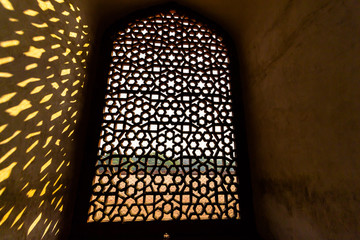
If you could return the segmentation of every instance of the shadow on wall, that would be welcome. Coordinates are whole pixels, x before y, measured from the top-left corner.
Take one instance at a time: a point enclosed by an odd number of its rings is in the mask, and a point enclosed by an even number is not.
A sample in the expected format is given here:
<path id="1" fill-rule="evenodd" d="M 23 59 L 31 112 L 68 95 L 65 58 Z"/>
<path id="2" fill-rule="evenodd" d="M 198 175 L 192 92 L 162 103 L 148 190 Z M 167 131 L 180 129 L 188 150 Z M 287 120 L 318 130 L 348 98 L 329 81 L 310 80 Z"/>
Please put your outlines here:
<path id="1" fill-rule="evenodd" d="M 79 7 L 71 3 L 77 1 L 61 0 L 42 1 L 38 0 L 27 1 L 15 0 L 0 0 L 0 19 L 2 23 L 0 45 L 0 202 L 0 231 L 1 239 L 33 239 L 52 238 L 60 232 L 64 201 L 67 199 L 66 191 L 71 179 L 71 148 L 81 100 L 81 93 L 84 84 L 89 43 L 87 28 L 83 23 Z"/>

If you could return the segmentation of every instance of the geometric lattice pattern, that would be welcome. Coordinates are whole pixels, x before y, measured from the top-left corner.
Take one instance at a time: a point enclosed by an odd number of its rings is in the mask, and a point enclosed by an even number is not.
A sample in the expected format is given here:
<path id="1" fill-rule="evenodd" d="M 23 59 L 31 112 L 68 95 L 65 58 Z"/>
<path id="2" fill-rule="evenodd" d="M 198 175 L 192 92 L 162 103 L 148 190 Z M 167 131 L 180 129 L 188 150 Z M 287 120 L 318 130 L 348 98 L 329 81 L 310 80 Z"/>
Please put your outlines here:
<path id="1" fill-rule="evenodd" d="M 235 150 L 229 81 L 230 76 L 227 50 L 220 37 L 204 25 L 173 10 L 131 23 L 125 30 L 118 33 L 113 43 L 112 60 L 109 73 L 101 133 L 98 149 L 98 156 L 88 217 L 88 222 L 109 222 L 223 219 L 240 219 L 238 188 L 236 172 Z"/>

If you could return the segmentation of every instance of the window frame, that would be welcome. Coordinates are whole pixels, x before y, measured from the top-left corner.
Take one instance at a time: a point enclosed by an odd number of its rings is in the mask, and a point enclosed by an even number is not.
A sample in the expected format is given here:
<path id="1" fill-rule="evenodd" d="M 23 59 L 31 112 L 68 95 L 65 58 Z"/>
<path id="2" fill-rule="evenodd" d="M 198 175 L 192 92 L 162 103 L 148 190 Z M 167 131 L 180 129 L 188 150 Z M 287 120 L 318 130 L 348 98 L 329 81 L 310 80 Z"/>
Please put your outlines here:
<path id="1" fill-rule="evenodd" d="M 221 27 L 199 14 L 187 8 L 175 3 L 169 3 L 148 8 L 132 13 L 110 26 L 104 35 L 100 45 L 101 56 L 93 60 L 93 66 L 98 68 L 93 88 L 87 99 L 90 117 L 84 120 L 87 124 L 84 146 L 78 150 L 84 151 L 82 163 L 80 165 L 78 190 L 76 194 L 76 201 L 72 219 L 70 239 L 103 239 L 107 238 L 124 239 L 162 239 L 162 235 L 166 232 L 170 234 L 171 239 L 224 239 L 237 239 L 241 237 L 255 239 L 257 235 L 255 225 L 252 202 L 252 192 L 250 178 L 249 160 L 247 150 L 246 134 L 241 81 L 242 80 L 239 69 L 241 63 L 237 57 L 237 50 L 229 35 Z M 106 222 L 108 223 L 98 222 L 87 223 L 90 196 L 92 192 L 92 181 L 95 171 L 95 164 L 97 160 L 97 147 L 101 130 L 101 125 L 103 117 L 103 108 L 105 104 L 105 99 L 108 74 L 112 60 L 111 54 L 113 46 L 113 40 L 119 30 L 128 27 L 128 23 L 160 13 L 171 9 L 203 23 L 215 33 L 223 38 L 223 42 L 228 51 L 230 76 L 230 82 L 232 105 L 232 109 L 234 116 L 234 125 L 235 146 L 237 166 L 236 170 L 239 183 L 238 193 L 240 198 L 240 220 L 227 219 L 221 220 L 195 220 L 183 221 L 177 220 L 157 222 Z"/>

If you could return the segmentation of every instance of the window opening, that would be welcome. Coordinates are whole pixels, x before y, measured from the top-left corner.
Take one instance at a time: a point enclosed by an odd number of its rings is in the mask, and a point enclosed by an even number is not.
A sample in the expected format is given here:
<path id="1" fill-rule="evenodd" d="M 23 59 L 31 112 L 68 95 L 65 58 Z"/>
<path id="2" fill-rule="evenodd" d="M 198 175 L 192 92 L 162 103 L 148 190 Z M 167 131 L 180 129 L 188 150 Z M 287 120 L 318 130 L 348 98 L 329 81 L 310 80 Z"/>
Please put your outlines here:
<path id="1" fill-rule="evenodd" d="M 112 222 L 225 219 L 240 219 L 240 212 L 236 168 L 233 117 L 230 84 L 230 76 L 228 51 L 221 37 L 202 23 L 171 10 L 143 19 L 139 19 L 128 25 L 124 31 L 119 31 L 114 40 L 108 77 L 96 166 L 96 170 L 92 185 L 92 192 L 87 222 Z"/>

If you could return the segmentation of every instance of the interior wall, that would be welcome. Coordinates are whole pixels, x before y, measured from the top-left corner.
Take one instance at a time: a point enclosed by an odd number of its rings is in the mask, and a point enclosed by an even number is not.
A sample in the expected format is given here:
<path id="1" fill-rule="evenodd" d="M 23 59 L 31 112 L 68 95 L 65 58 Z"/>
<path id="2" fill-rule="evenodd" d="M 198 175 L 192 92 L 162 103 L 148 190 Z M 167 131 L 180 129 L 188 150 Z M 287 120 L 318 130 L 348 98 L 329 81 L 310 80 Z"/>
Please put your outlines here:
<path id="1" fill-rule="evenodd" d="M 24 1 L 20 0 L 0 0 L 0 20 L 2 24 L 0 31 L 0 191 L 0 238 L 12 240 L 19 239 L 63 239 L 61 233 L 67 220 L 65 215 L 68 205 L 69 191 L 73 178 L 75 130 L 83 101 L 82 94 L 86 76 L 87 57 L 90 47 L 89 30 L 87 20 L 87 6 L 78 1 L 66 0 L 43 1 L 39 0 Z"/>
<path id="2" fill-rule="evenodd" d="M 257 228 L 264 239 L 357 239 L 360 234 L 360 180 L 359 144 L 360 124 L 359 60 L 359 43 L 358 32 L 360 25 L 360 6 L 358 0 L 340 1 L 335 0 L 303 1 L 280 0 L 272 1 L 193 0 L 180 3 L 215 21 L 229 33 L 237 44 L 241 66 L 238 68 L 244 73 L 243 85 L 252 180 Z M 129 12 L 164 1 L 119 1 L 103 0 L 99 11 L 100 21 L 104 25 Z"/>
<path id="3" fill-rule="evenodd" d="M 243 84 L 256 220 L 259 232 L 265 240 L 312 239 L 356 239 L 359 234 L 360 199 L 359 162 L 360 103 L 359 94 L 359 44 L 360 6 L 356 0 L 343 1 L 240 0 L 183 0 L 182 4 L 213 20 L 226 30 L 237 44 L 241 64 L 240 69 L 244 73 Z M 80 133 L 72 132 L 80 126 L 75 120 L 83 119 L 81 125 L 85 125 L 89 107 L 84 100 L 83 93 L 94 91 L 96 84 L 96 58 L 101 50 L 94 46 L 89 79 L 86 75 L 88 43 L 96 45 L 105 29 L 116 20 L 133 11 L 164 2 L 160 0 L 95 0 L 81 1 L 65 0 L 33 1 L 1 0 L 0 5 L 0 18 L 4 24 L 0 31 L 0 197 L 0 234 L 5 239 L 65 239 L 60 236 L 69 221 L 64 212 L 71 216 L 71 205 L 66 200 L 80 170 L 73 168 L 79 160 L 73 139 L 83 141 L 85 126 L 80 127 Z M 38 13 L 23 12 L 29 9 Z M 81 87 L 86 80 L 88 85 Z"/>
<path id="4" fill-rule="evenodd" d="M 243 29 L 243 50 L 246 63 L 247 75 L 244 87 L 250 158 L 253 177 L 254 202 L 258 229 L 264 239 L 284 240 L 289 239 L 359 239 L 360 233 L 360 161 L 359 141 L 360 137 L 360 63 L 359 59 L 360 41 L 358 34 L 360 27 L 360 5 L 358 1 L 284 1 L 259 1 L 248 1 L 244 6 L 247 10 L 244 16 L 247 22 Z"/>

